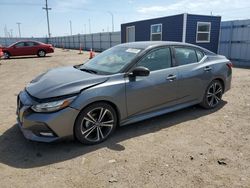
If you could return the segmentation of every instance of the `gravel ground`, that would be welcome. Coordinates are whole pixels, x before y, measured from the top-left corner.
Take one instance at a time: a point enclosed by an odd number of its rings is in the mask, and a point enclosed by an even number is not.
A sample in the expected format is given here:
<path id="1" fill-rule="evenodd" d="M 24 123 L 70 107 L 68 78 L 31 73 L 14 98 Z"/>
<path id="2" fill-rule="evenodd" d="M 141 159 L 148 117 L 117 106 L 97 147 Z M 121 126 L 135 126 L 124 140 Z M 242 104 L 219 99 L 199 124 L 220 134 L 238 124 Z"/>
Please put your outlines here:
<path id="1" fill-rule="evenodd" d="M 87 52 L 79 56 L 78 51 L 64 51 L 56 48 L 56 52 L 49 57 L 43 58 L 18 58 L 0 61 L 0 142 L 0 187 L 81 187 L 176 187 L 250 187 L 250 70 L 233 68 L 233 76 L 232 89 L 224 95 L 222 105 L 214 110 L 205 110 L 197 106 L 192 107 L 135 124 L 119 128 L 112 137 L 102 144 L 91 146 L 84 146 L 75 141 L 67 141 L 49 144 L 26 141 L 18 129 L 15 121 L 16 96 L 32 78 L 48 69 L 55 67 L 79 64 L 88 57 Z"/>

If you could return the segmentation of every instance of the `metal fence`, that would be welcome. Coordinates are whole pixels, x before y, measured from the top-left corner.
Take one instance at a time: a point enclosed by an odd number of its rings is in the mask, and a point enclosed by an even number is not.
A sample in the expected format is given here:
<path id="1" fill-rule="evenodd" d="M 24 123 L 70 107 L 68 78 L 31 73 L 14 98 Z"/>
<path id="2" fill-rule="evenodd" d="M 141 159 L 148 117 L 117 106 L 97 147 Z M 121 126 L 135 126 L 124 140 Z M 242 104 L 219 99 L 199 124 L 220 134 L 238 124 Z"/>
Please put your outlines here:
<path id="1" fill-rule="evenodd" d="M 234 65 L 239 66 L 250 67 L 250 20 L 238 20 L 234 21 L 226 21 L 221 23 L 221 31 L 219 49 L 218 53 L 227 57 L 232 61 Z"/>
<path id="2" fill-rule="evenodd" d="M 39 41 L 45 43 L 47 43 L 47 39 L 45 38 L 6 38 L 0 37 L 0 45 L 4 46 L 8 46 L 16 42 L 23 40 L 32 40 Z"/>
<path id="3" fill-rule="evenodd" d="M 69 36 L 55 37 L 50 38 L 48 39 L 48 43 L 52 44 L 56 47 L 71 49 L 79 49 L 88 50 L 92 49 L 96 51 L 102 51 L 121 43 L 121 36 L 120 32 L 107 32 L 103 33 L 98 33 L 82 35 L 81 34 Z"/>
<path id="4" fill-rule="evenodd" d="M 238 20 L 236 21 L 226 21 L 221 23 L 221 30 L 219 48 L 218 53 L 227 57 L 237 66 L 241 66 L 250 67 L 250 20 Z M 56 47 L 71 49 L 77 49 L 90 50 L 91 48 L 96 51 L 102 51 L 121 43 L 121 32 L 102 32 L 104 33 L 85 34 L 87 35 L 80 34 L 76 35 L 47 38 L 0 38 L 0 45 L 7 46 L 17 41 L 22 40 L 35 40 L 43 42 L 52 44 Z"/>
<path id="5" fill-rule="evenodd" d="M 102 32 L 104 33 L 99 33 L 87 34 L 85 35 L 81 34 L 69 36 L 65 36 L 46 38 L 0 38 L 0 45 L 7 46 L 15 42 L 22 40 L 34 40 L 46 43 L 49 43 L 56 47 L 62 48 L 73 49 L 79 49 L 88 50 L 92 49 L 96 51 L 103 51 L 111 47 L 121 43 L 121 33 L 119 32 Z"/>

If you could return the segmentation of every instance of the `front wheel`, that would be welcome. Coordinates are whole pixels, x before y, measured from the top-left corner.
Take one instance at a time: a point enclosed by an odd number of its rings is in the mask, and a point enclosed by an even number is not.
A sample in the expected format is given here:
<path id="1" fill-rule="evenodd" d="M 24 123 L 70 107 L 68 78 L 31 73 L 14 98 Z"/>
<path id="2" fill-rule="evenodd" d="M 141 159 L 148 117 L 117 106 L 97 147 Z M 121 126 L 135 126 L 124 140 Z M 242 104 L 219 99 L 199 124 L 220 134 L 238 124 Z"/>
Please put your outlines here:
<path id="1" fill-rule="evenodd" d="M 215 80 L 211 82 L 207 88 L 201 104 L 201 106 L 205 108 L 210 109 L 217 107 L 220 103 L 222 98 L 223 92 L 223 88 L 222 84 L 219 80 Z"/>
<path id="2" fill-rule="evenodd" d="M 37 54 L 39 58 L 40 57 L 45 57 L 46 56 L 46 52 L 43 50 L 39 50 Z"/>
<path id="3" fill-rule="evenodd" d="M 84 144 L 96 144 L 102 142 L 108 138 L 114 131 L 117 125 L 117 117 L 116 112 L 112 106 L 106 103 L 94 103 L 86 108 L 81 112 L 80 113 L 76 121 L 74 129 L 75 138 L 80 142 Z"/>
<path id="4" fill-rule="evenodd" d="M 6 59 L 9 59 L 10 57 L 10 56 L 9 52 L 4 52 L 3 56 L 5 60 Z"/>

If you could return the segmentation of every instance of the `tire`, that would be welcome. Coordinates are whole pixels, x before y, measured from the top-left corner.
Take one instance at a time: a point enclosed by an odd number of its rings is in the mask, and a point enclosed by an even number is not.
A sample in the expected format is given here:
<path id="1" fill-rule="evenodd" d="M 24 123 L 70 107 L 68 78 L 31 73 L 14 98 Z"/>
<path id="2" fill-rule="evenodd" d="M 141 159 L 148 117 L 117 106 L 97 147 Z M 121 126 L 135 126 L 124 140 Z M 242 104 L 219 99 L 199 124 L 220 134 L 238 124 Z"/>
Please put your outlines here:
<path id="1" fill-rule="evenodd" d="M 4 59 L 9 59 L 10 58 L 10 54 L 11 53 L 7 52 L 2 53 L 5 55 L 3 55 Z"/>
<path id="2" fill-rule="evenodd" d="M 222 97 L 223 93 L 223 87 L 222 83 L 218 80 L 213 80 L 208 86 L 204 95 L 202 103 L 200 105 L 205 108 L 208 109 L 212 109 L 217 107 L 221 102 Z"/>
<path id="3" fill-rule="evenodd" d="M 74 135 L 77 140 L 82 143 L 85 144 L 91 145 L 100 143 L 107 139 L 114 131 L 116 128 L 118 121 L 116 112 L 112 106 L 106 103 L 100 102 L 91 105 L 82 110 L 78 116 L 75 123 L 74 130 Z"/>
<path id="4" fill-rule="evenodd" d="M 39 58 L 40 57 L 45 57 L 46 56 L 46 52 L 43 50 L 39 50 L 37 54 Z"/>

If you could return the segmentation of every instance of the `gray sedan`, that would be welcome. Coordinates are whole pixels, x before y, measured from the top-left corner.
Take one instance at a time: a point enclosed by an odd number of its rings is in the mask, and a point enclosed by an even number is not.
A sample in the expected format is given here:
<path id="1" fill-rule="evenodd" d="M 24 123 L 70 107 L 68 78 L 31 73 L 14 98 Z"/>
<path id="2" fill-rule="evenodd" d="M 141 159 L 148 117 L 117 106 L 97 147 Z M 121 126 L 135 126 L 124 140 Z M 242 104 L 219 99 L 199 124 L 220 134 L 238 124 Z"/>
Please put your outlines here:
<path id="1" fill-rule="evenodd" d="M 30 82 L 24 90 L 20 92 L 17 101 L 17 118 L 18 124 L 24 135 L 28 139 L 36 141 L 50 142 L 67 137 L 74 137 L 83 144 L 94 144 L 102 142 L 110 136 L 117 127 L 147 119 L 184 108 L 192 105 L 199 104 L 207 109 L 216 108 L 220 103 L 223 94 L 231 88 L 232 65 L 230 61 L 223 56 L 217 55 L 205 49 L 191 44 L 172 42 L 135 42 L 118 45 L 105 51 L 87 62 L 81 65 L 52 69 L 40 75 Z"/>

